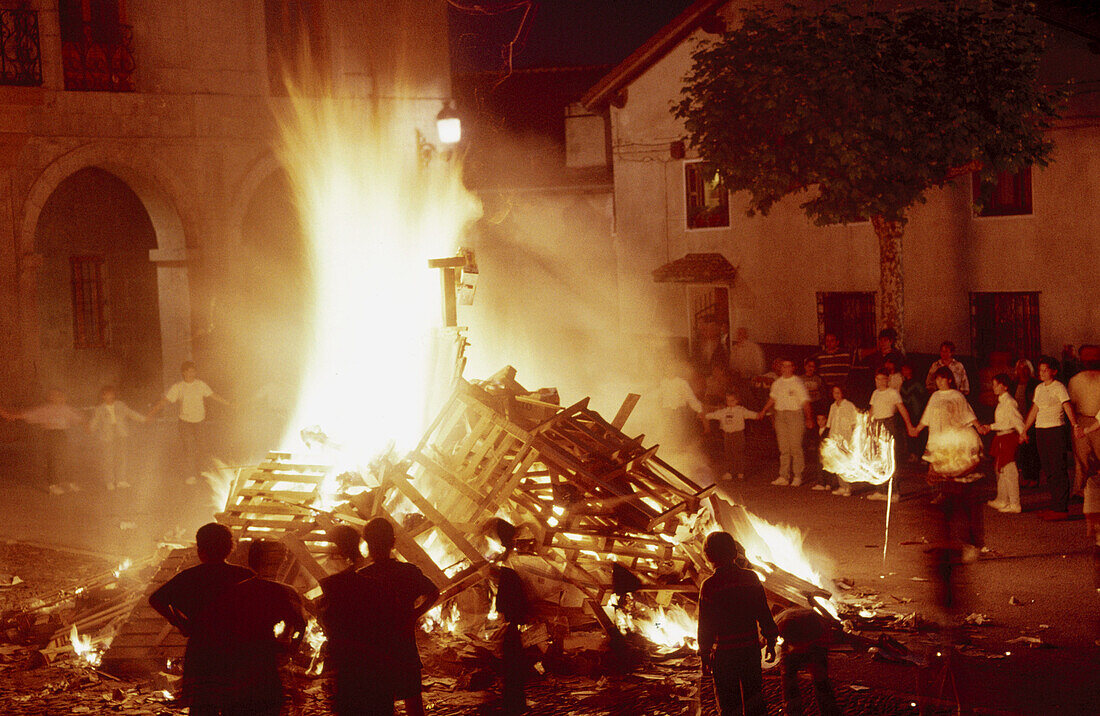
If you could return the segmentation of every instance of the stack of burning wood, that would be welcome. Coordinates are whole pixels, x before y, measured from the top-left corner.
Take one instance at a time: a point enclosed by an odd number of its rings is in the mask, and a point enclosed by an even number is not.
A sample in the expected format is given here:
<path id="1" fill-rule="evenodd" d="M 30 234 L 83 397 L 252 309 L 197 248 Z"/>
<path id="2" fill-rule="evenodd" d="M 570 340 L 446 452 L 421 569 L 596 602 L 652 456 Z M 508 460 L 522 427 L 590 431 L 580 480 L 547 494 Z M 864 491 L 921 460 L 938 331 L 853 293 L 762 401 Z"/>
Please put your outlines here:
<path id="1" fill-rule="evenodd" d="M 537 620 L 549 628 L 529 630 L 533 634 L 558 635 L 595 629 L 618 635 L 617 617 L 630 617 L 613 609 L 631 601 L 644 611 L 678 606 L 690 613 L 705 567 L 701 538 L 718 524 L 739 531 L 748 524 L 746 512 L 720 501 L 704 510 L 715 488 L 701 486 L 658 457 L 657 446 L 644 446 L 642 437 L 629 437 L 621 431 L 638 396 L 631 395 L 610 423 L 589 407 L 587 400 L 562 408 L 554 391 L 529 392 L 515 382 L 514 370 L 506 369 L 484 384 L 460 382 L 416 447 L 404 457 L 381 459 L 367 471 L 338 473 L 328 465 L 297 461 L 288 453 L 271 453 L 263 464 L 233 481 L 225 510 L 215 518 L 232 529 L 240 543 L 253 539 L 280 540 L 294 557 L 282 577 L 310 599 L 319 596 L 318 580 L 338 569 L 327 534 L 336 523 L 360 526 L 373 517 L 386 516 L 397 528 L 396 551 L 441 587 L 443 604 L 437 620 L 483 621 L 492 611 L 494 565 L 506 564 L 518 572 L 535 603 Z M 804 604 L 830 598 L 828 592 L 772 565 L 762 564 L 760 572 L 773 599 Z M 115 641 L 132 648 L 117 658 L 138 659 L 134 635 L 145 634 L 150 657 L 163 660 L 175 653 L 154 640 L 164 635 L 134 619 Z M 163 573 L 148 589 L 172 575 Z"/>

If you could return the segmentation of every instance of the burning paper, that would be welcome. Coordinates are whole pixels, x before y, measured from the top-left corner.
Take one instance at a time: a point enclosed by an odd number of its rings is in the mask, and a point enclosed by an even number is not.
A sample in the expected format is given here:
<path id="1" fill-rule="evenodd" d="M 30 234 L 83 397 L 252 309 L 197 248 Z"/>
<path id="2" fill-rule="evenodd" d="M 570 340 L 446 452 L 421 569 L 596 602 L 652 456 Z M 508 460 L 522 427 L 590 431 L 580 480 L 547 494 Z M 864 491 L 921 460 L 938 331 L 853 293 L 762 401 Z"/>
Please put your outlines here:
<path id="1" fill-rule="evenodd" d="M 823 468 L 842 477 L 846 482 L 859 482 L 880 485 L 885 483 L 894 475 L 895 467 L 894 441 L 889 432 L 874 424 L 867 413 L 857 413 L 856 426 L 850 438 L 829 436 L 821 443 L 821 457 Z"/>
<path id="2" fill-rule="evenodd" d="M 84 635 L 79 634 L 76 625 L 72 624 L 70 632 L 70 641 L 75 654 L 82 659 L 85 663 L 94 668 L 99 666 L 102 656 L 102 651 L 93 646 L 91 637 L 86 634 Z"/>

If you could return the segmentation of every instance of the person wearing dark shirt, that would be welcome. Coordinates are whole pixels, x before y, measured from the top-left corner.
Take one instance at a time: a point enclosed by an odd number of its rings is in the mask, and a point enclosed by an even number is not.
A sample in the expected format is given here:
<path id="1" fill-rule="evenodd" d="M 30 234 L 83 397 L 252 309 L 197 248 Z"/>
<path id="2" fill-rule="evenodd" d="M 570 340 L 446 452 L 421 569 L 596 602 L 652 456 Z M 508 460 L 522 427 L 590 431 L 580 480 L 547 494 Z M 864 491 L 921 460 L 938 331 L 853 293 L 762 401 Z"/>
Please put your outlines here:
<path id="1" fill-rule="evenodd" d="M 817 372 L 827 389 L 835 386 L 846 387 L 847 382 L 853 361 L 852 355 L 849 351 L 842 349 L 838 337 L 832 333 L 827 333 L 824 337 L 824 350 L 813 357 L 817 365 Z"/>
<path id="2" fill-rule="evenodd" d="M 374 518 L 363 527 L 363 539 L 367 543 L 370 563 L 358 572 L 370 580 L 377 596 L 378 607 L 374 615 L 374 621 L 381 633 L 381 640 L 386 648 L 387 662 L 383 680 L 388 685 L 393 700 L 403 700 L 407 716 L 424 716 L 422 694 L 421 663 L 415 638 L 416 622 L 435 603 L 440 591 L 416 566 L 394 559 L 392 553 L 395 543 L 394 527 L 385 518 Z"/>
<path id="3" fill-rule="evenodd" d="M 722 716 L 746 715 L 764 716 L 767 711 L 762 689 L 760 634 L 766 639 L 766 658 L 774 658 L 778 630 L 769 608 L 761 582 L 755 573 L 739 564 L 737 559 L 743 550 L 728 532 L 714 532 L 707 537 L 704 547 L 705 556 L 715 569 L 715 573 L 704 582 L 700 590 L 698 636 L 699 650 L 704 666 L 712 671 L 717 702 Z"/>
<path id="4" fill-rule="evenodd" d="M 249 550 L 249 564 L 256 575 L 229 588 L 215 606 L 216 613 L 210 621 L 216 629 L 221 669 L 218 700 L 223 716 L 278 716 L 283 706 L 284 692 L 279 673 L 280 657 L 296 649 L 304 634 L 305 624 L 300 597 L 292 587 L 274 580 L 286 557 L 285 547 L 278 542 L 258 540 L 252 543 Z"/>
<path id="5" fill-rule="evenodd" d="M 388 658 L 382 637 L 382 631 L 375 618 L 379 608 L 378 593 L 371 580 L 357 571 L 365 562 L 360 549 L 360 535 L 352 526 L 340 525 L 330 530 L 329 537 L 337 547 L 337 554 L 347 565 L 345 569 L 320 580 L 322 596 L 319 602 L 319 618 L 326 635 L 326 668 L 335 674 L 333 708 L 336 716 L 392 716 L 394 712 L 392 697 L 379 675 Z"/>
<path id="6" fill-rule="evenodd" d="M 801 716 L 803 709 L 798 680 L 799 670 L 806 669 L 812 678 L 819 711 L 822 716 L 839 716 L 839 711 L 827 671 L 827 652 L 828 632 L 820 616 L 812 610 L 800 607 L 793 607 L 782 611 L 775 618 L 779 633 L 783 640 L 781 652 L 781 671 L 786 708 L 788 716 Z"/>
<path id="7" fill-rule="evenodd" d="M 217 523 L 209 523 L 199 528 L 196 534 L 197 551 L 201 564 L 180 572 L 150 595 L 149 604 L 188 639 L 185 655 L 182 682 L 182 700 L 190 705 L 190 713 L 194 716 L 208 716 L 218 714 L 218 709 L 212 702 L 212 679 L 217 673 L 216 657 L 217 651 L 209 625 L 208 609 L 232 586 L 253 576 L 251 569 L 224 563 L 233 548 L 232 535 L 228 527 Z"/>

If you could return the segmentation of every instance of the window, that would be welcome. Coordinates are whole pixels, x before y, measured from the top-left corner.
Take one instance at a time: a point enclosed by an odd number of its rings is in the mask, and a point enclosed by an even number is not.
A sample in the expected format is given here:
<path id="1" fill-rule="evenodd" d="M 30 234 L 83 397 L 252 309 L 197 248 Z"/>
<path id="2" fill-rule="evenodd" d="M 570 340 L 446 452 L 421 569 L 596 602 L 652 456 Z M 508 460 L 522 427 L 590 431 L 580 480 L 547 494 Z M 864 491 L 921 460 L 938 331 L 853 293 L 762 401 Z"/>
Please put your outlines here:
<path id="1" fill-rule="evenodd" d="M 265 21 L 270 92 L 276 95 L 287 95 L 287 79 L 300 85 L 313 76 L 323 80 L 327 75 L 327 46 L 323 29 L 323 14 L 320 0 L 265 0 Z"/>
<path id="2" fill-rule="evenodd" d="M 823 345 L 825 335 L 831 333 L 838 337 L 843 347 L 852 350 L 862 347 L 871 347 L 875 345 L 876 335 L 875 292 L 817 292 L 817 298 L 819 345 Z"/>
<path id="3" fill-rule="evenodd" d="M 1031 167 L 1026 167 L 1017 172 L 1001 172 L 995 181 L 982 181 L 977 173 L 973 174 L 972 185 L 974 203 L 977 207 L 977 215 L 982 217 L 1032 214 Z"/>
<path id="4" fill-rule="evenodd" d="M 106 302 L 104 272 L 104 258 L 101 254 L 70 257 L 73 307 L 73 335 L 75 348 L 88 348 L 107 347 L 108 329 L 106 321 Z"/>
<path id="5" fill-rule="evenodd" d="M 716 228 L 730 226 L 728 199 L 728 193 L 721 184 L 717 171 L 709 162 L 687 162 L 685 167 L 686 212 L 688 229 Z"/>
<path id="6" fill-rule="evenodd" d="M 125 24 L 125 0 L 60 0 L 58 9 L 62 44 L 63 73 L 66 90 L 99 91 L 133 91 L 132 75 L 135 69 L 132 41 L 132 28 Z"/>
<path id="7" fill-rule="evenodd" d="M 1021 358 L 1037 359 L 1040 354 L 1039 309 L 1039 294 L 1035 292 L 971 292 L 970 297 L 970 315 L 972 350 L 979 359 L 983 360 L 996 350 L 1009 353 L 1014 359 Z"/>

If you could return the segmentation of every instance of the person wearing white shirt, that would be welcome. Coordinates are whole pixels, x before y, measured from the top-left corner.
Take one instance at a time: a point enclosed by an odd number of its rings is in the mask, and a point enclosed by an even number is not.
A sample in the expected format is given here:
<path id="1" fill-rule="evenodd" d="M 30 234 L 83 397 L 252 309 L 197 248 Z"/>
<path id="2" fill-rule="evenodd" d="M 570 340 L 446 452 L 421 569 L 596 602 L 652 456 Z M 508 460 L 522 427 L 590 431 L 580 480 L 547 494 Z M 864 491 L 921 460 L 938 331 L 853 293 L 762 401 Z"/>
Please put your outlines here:
<path id="1" fill-rule="evenodd" d="M 206 415 L 205 399 L 209 398 L 228 407 L 231 403 L 217 394 L 203 381 L 198 378 L 195 364 L 191 361 L 185 361 L 181 366 L 182 380 L 172 385 L 162 398 L 147 412 L 146 418 L 151 419 L 169 403 L 178 404 L 179 432 L 183 444 L 189 472 L 185 482 L 190 485 L 195 484 L 200 477 L 206 453 L 206 446 L 204 426 Z"/>
<path id="2" fill-rule="evenodd" d="M 950 341 L 944 341 L 940 348 L 940 359 L 936 361 L 930 366 L 926 379 L 926 387 L 930 393 L 936 390 L 935 383 L 935 372 L 942 367 L 946 367 L 952 372 L 956 385 L 956 389 L 964 395 L 969 395 L 969 382 L 965 368 L 961 362 L 954 358 L 955 345 Z"/>
<path id="3" fill-rule="evenodd" d="M 1039 361 L 1038 368 L 1040 383 L 1035 389 L 1032 405 L 1025 422 L 1025 432 L 1019 438 L 1020 442 L 1026 441 L 1026 429 L 1036 426 L 1036 444 L 1039 455 L 1041 469 L 1047 474 L 1051 493 L 1051 507 L 1039 514 L 1044 520 L 1057 521 L 1068 519 L 1068 506 L 1071 485 L 1066 458 L 1067 442 L 1063 415 L 1068 418 L 1072 428 L 1077 429 L 1076 416 L 1066 387 L 1055 379 L 1059 369 L 1058 360 L 1044 355 Z"/>
<path id="4" fill-rule="evenodd" d="M 893 439 L 895 463 L 900 463 L 903 454 L 902 443 L 904 438 L 897 422 L 898 414 L 904 420 L 906 432 L 912 429 L 911 419 L 899 393 L 896 389 L 889 386 L 891 372 L 884 367 L 877 370 L 875 376 L 876 389 L 870 395 L 870 419 L 877 430 L 885 430 Z M 883 500 L 887 498 L 886 485 L 881 485 L 869 495 L 867 499 Z M 894 493 L 895 502 L 899 496 Z"/>
<path id="5" fill-rule="evenodd" d="M 123 489 L 130 487 L 127 477 L 128 469 L 129 437 L 130 433 L 128 422 L 146 422 L 146 418 L 117 399 L 117 390 L 112 386 L 105 386 L 101 391 L 101 402 L 95 409 L 86 430 L 96 438 L 100 448 L 100 459 L 101 473 L 108 491 L 114 490 L 116 486 Z"/>
<path id="6" fill-rule="evenodd" d="M 727 470 L 721 478 L 728 480 L 735 474 L 738 480 L 743 480 L 745 476 L 745 420 L 757 420 L 757 413 L 739 404 L 739 396 L 734 392 L 730 391 L 725 394 L 726 407 L 704 414 L 704 430 L 709 430 L 709 420 L 718 420 L 723 434 Z"/>
<path id="7" fill-rule="evenodd" d="M 82 415 L 67 403 L 67 396 L 62 390 L 52 389 L 47 392 L 47 398 L 45 403 L 14 414 L 0 409 L 0 416 L 8 420 L 22 420 L 38 427 L 41 440 L 39 446 L 43 459 L 48 492 L 52 495 L 61 495 L 67 489 L 73 492 L 80 491 L 80 486 L 75 482 L 70 481 L 62 483 L 62 479 L 71 476 L 68 442 L 68 433 L 69 429 L 84 422 Z"/>
<path id="8" fill-rule="evenodd" d="M 772 485 L 800 487 L 805 466 L 805 458 L 802 446 L 804 430 L 813 428 L 813 419 L 808 392 L 799 377 L 795 375 L 793 361 L 784 358 L 780 363 L 780 375 L 772 384 L 766 404 L 758 414 L 758 419 L 763 417 L 771 408 L 775 408 L 775 429 L 780 455 L 780 474 Z"/>
<path id="9" fill-rule="evenodd" d="M 1025 424 L 1017 403 L 1010 393 L 1011 379 L 1007 374 L 1002 373 L 994 376 L 992 383 L 993 391 L 998 400 L 995 410 L 993 423 L 978 428 L 982 434 L 995 433 L 990 451 L 994 459 L 994 466 L 998 479 L 996 498 L 986 504 L 999 511 L 1009 513 L 1020 513 L 1022 509 L 1019 494 L 1019 475 L 1016 464 L 1016 454 L 1020 444 L 1019 436 L 1025 433 Z"/>
<path id="10" fill-rule="evenodd" d="M 857 424 L 857 410 L 854 404 L 845 398 L 843 388 L 835 384 L 831 389 L 833 401 L 830 405 L 826 425 L 828 432 L 828 437 L 836 441 L 848 444 L 852 441 Z M 829 482 L 834 482 L 832 494 L 843 496 L 851 496 L 850 485 L 838 475 L 823 470 L 823 474 Z M 829 480 L 829 476 L 835 476 L 835 480 Z"/>

